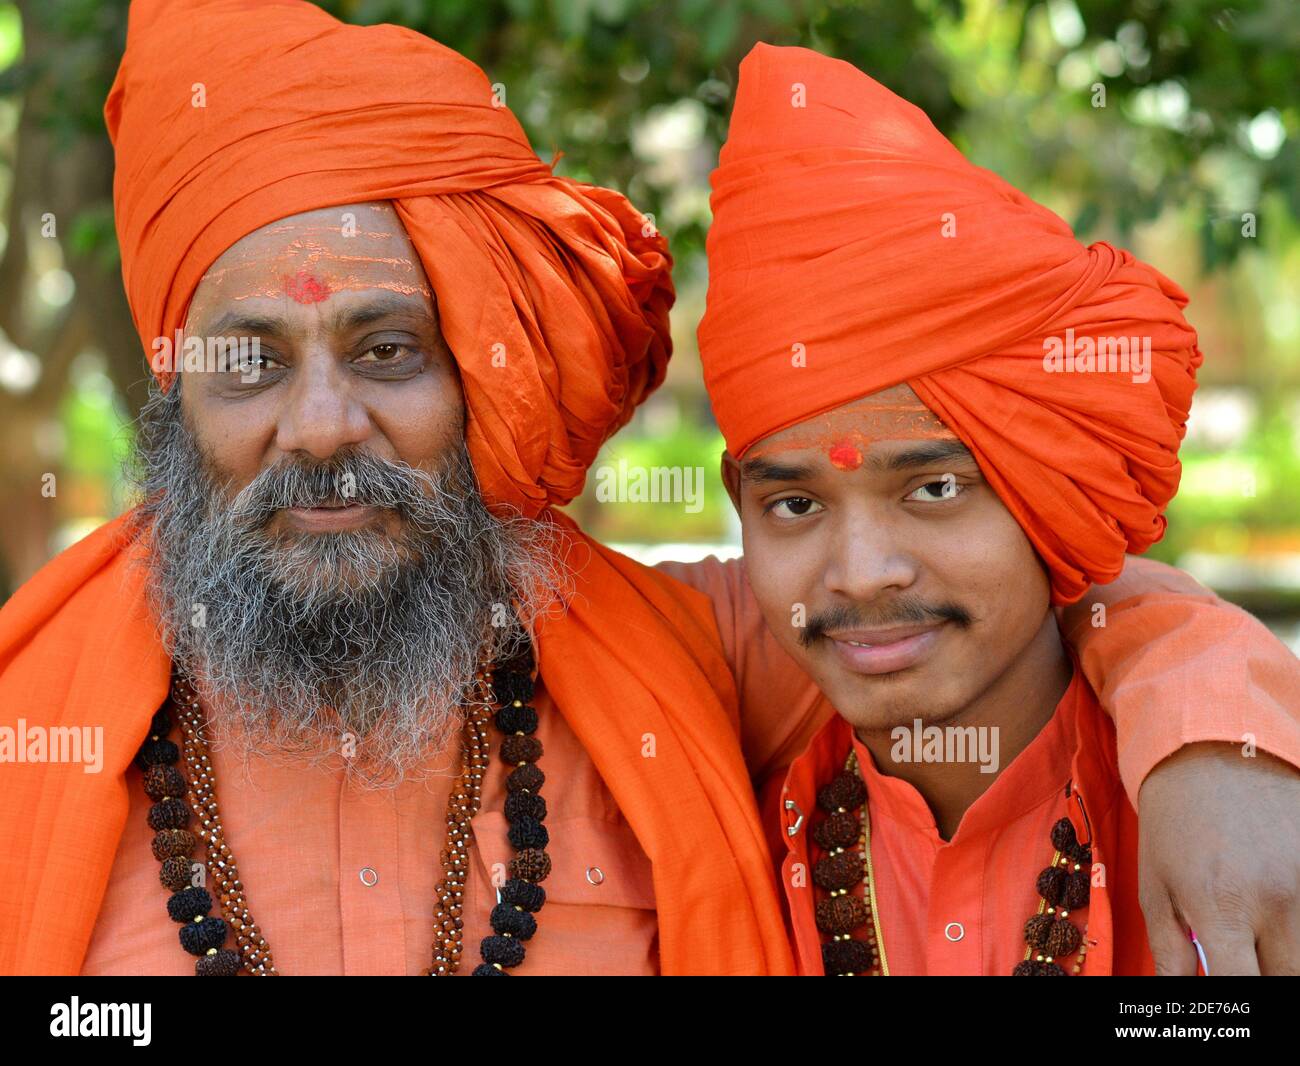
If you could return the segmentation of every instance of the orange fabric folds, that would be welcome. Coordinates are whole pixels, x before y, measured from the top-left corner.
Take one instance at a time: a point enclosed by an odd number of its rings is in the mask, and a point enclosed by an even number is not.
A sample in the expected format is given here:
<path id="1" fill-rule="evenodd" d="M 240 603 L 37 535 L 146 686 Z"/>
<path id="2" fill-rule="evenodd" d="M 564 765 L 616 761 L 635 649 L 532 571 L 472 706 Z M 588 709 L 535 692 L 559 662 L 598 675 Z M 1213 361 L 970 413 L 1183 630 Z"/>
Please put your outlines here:
<path id="1" fill-rule="evenodd" d="M 115 204 L 126 288 L 145 350 L 182 327 L 194 289 L 205 269 L 235 241 L 267 223 L 306 210 L 373 200 L 393 200 L 437 293 L 443 331 L 459 365 L 465 388 L 470 453 L 488 502 L 536 515 L 577 495 L 601 444 L 662 380 L 670 350 L 667 315 L 673 299 L 666 244 L 621 195 L 556 176 L 534 155 L 520 126 L 475 64 L 407 28 L 345 26 L 311 4 L 289 0 L 136 0 L 131 9 L 127 50 L 104 111 L 117 154 Z M 570 609 L 539 624 L 537 646 L 544 685 L 590 754 L 653 864 L 663 972 L 784 973 L 792 969 L 767 851 L 736 736 L 735 694 L 707 599 L 592 543 L 561 517 L 580 571 Z M 5 766 L 0 821 L 0 969 L 10 972 L 76 973 L 90 936 L 128 807 L 123 777 L 166 688 L 166 663 L 118 522 L 52 562 L 0 612 L 0 724 L 103 724 L 107 749 L 101 775 L 47 766 Z"/>
<path id="2" fill-rule="evenodd" d="M 300 0 L 137 0 L 131 8 L 127 51 L 106 103 L 105 118 L 116 149 L 115 212 L 127 292 L 145 351 L 183 326 L 191 297 L 204 271 L 239 238 L 279 218 L 317 208 L 373 200 L 393 200 L 438 295 L 441 326 L 462 373 L 468 412 L 468 442 L 485 495 L 529 512 L 576 497 L 600 446 L 663 379 L 670 348 L 667 313 L 674 299 L 666 243 L 620 194 L 551 175 L 483 72 L 468 59 L 415 32 L 395 26 L 349 26 Z"/>
<path id="3" fill-rule="evenodd" d="M 705 374 L 717 418 L 733 456 L 778 430 L 903 381 L 967 444 L 1050 571 L 1055 603 L 1073 602 L 1092 584 L 1117 577 L 1126 551 L 1141 552 L 1164 534 L 1164 509 L 1179 484 L 1178 454 L 1201 359 L 1195 332 L 1182 317 L 1187 295 L 1158 271 L 1103 241 L 1084 247 L 1063 220 L 990 172 L 970 164 L 917 109 L 847 63 L 803 49 L 759 45 L 743 60 L 731 129 L 713 180 L 708 306 L 698 334 Z"/>

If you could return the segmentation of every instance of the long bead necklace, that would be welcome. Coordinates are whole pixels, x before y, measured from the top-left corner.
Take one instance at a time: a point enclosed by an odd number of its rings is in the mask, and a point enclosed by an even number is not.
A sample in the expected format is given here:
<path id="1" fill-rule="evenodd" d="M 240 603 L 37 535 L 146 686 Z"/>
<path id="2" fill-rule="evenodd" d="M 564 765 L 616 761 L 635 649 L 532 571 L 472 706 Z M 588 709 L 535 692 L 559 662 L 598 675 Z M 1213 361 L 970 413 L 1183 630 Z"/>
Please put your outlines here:
<path id="1" fill-rule="evenodd" d="M 539 717 L 530 703 L 534 690 L 530 647 L 506 664 L 479 670 L 464 716 L 461 771 L 447 802 L 445 845 L 441 853 L 442 879 L 436 888 L 432 961 L 423 974 L 443 977 L 457 972 L 463 953 L 463 916 L 473 818 L 479 811 L 489 755 L 488 722 L 492 718 L 503 736 L 500 757 L 513 768 L 506 777 L 508 837 L 516 853 L 489 919 L 494 934 L 483 938 L 475 976 L 501 976 L 522 963 L 547 894 L 540 884 L 551 872 L 545 801 L 539 791 L 546 778 L 537 763 L 544 751 L 535 734 Z M 177 676 L 168 703 L 157 712 L 135 762 L 144 774 L 144 790 L 153 803 L 147 815 L 162 884 L 172 892 L 167 901 L 168 916 L 179 924 L 180 947 L 195 957 L 197 976 L 278 975 L 269 944 L 250 911 L 236 860 L 224 834 L 203 710 L 193 685 Z M 206 850 L 206 878 L 196 885 L 198 864 L 190 857 L 201 840 Z M 181 731 L 182 747 L 169 739 L 173 713 Z M 205 884 L 217 886 L 221 917 L 210 915 L 216 903 Z M 183 751 L 187 775 L 176 768 Z M 229 933 L 235 933 L 235 948 L 225 947 Z M 188 828 L 191 816 L 198 821 L 194 832 Z"/>
<path id="2" fill-rule="evenodd" d="M 850 752 L 842 772 L 817 793 L 817 805 L 826 816 L 811 830 L 814 843 L 825 853 L 814 865 L 813 881 L 828 894 L 815 905 L 816 926 L 827 938 L 822 945 L 823 970 L 827 976 L 890 975 L 880 927 L 871 854 L 867 793 L 854 750 Z M 1012 971 L 1012 976 L 1066 976 L 1059 961 L 1080 949 L 1071 971 L 1079 974 L 1088 949 L 1077 926 L 1067 918 L 1070 912 L 1089 905 L 1092 854 L 1090 847 L 1079 843 L 1071 820 L 1064 816 L 1054 824 L 1049 835 L 1055 852 L 1050 865 L 1041 871 L 1035 883 L 1040 899 L 1037 910 L 1024 927 L 1025 957 Z M 852 894 L 859 881 L 863 884 L 863 899 Z M 865 938 L 854 934 L 867 926 Z"/>

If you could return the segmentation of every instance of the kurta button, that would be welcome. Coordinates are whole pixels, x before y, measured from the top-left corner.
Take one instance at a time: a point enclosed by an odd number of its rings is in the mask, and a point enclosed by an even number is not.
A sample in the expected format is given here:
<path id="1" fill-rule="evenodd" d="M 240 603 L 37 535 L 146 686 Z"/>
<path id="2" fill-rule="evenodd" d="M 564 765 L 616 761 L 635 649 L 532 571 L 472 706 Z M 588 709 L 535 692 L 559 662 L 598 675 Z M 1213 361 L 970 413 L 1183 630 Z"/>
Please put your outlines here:
<path id="1" fill-rule="evenodd" d="M 945 927 L 944 934 L 947 939 L 952 942 L 957 942 L 963 939 L 964 935 L 964 928 L 960 922 L 951 922 Z"/>
<path id="2" fill-rule="evenodd" d="M 365 887 L 372 887 L 378 882 L 378 873 L 368 866 L 359 870 L 359 877 Z"/>

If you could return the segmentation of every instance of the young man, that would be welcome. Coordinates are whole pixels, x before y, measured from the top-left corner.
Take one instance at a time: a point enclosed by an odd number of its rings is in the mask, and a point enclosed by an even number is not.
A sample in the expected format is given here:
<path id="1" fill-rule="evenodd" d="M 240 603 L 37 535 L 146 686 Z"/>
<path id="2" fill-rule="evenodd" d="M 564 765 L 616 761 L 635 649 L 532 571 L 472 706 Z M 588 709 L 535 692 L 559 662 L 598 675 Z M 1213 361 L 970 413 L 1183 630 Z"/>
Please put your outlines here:
<path id="1" fill-rule="evenodd" d="M 731 131 L 714 183 L 709 305 L 699 334 L 706 379 L 728 447 L 723 474 L 743 522 L 747 580 L 782 656 L 759 678 L 775 679 L 792 659 L 839 711 L 771 782 L 766 801 L 801 973 L 1150 973 L 1154 965 L 1138 899 L 1138 825 L 1122 784 L 1116 734 L 1063 638 L 1052 606 L 1073 603 L 1160 536 L 1178 477 L 1177 453 L 1201 355 L 1180 310 L 1187 298 L 1161 274 L 1105 243 L 1083 248 L 1057 217 L 959 155 L 917 110 L 848 65 L 804 50 L 758 47 L 743 64 Z M 1242 740 L 1295 761 L 1294 709 L 1300 686 L 1293 656 L 1255 637 L 1241 676 L 1249 714 L 1190 707 L 1174 688 L 1172 747 L 1144 740 L 1125 768 L 1138 776 L 1186 740 Z M 1298 775 L 1264 756 L 1219 772 L 1255 779 L 1255 797 L 1240 814 L 1243 834 L 1284 856 L 1294 851 Z M 1290 935 L 1258 938 L 1200 925 L 1214 972 L 1289 971 Z M 1174 687 L 1187 648 L 1173 635 L 1148 652 Z M 1138 632 L 1157 636 L 1183 612 L 1158 598 Z M 1272 922 L 1248 915 L 1261 932 L 1293 925 L 1294 893 L 1282 890 Z M 1093 645 L 1093 672 L 1127 668 L 1125 649 Z M 1167 969 L 1184 969 L 1192 948 L 1167 945 Z M 1176 924 L 1147 892 L 1164 939 Z M 1271 864 L 1269 882 L 1287 884 L 1285 857 Z"/>

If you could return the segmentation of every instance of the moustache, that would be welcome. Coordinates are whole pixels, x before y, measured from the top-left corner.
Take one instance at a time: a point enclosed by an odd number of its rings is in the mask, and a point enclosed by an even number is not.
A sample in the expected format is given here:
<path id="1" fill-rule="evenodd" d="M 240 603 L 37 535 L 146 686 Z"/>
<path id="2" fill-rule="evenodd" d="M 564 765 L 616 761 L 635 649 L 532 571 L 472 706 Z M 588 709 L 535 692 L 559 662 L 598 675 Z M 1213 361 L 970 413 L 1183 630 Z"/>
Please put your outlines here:
<path id="1" fill-rule="evenodd" d="M 962 628 L 970 626 L 973 620 L 969 612 L 954 603 L 929 604 L 912 597 L 900 597 L 882 609 L 871 611 L 853 605 L 840 605 L 814 615 L 800 633 L 798 639 L 801 646 L 807 648 L 826 637 L 827 630 L 888 628 L 892 626 L 921 624 L 936 621 L 953 623 Z"/>
<path id="2" fill-rule="evenodd" d="M 244 527 L 258 528 L 267 523 L 277 511 L 292 508 L 335 507 L 358 505 L 390 509 L 409 519 L 429 502 L 447 491 L 448 482 L 459 484 L 458 470 L 442 476 L 432 475 L 400 461 L 389 460 L 361 449 L 351 448 L 339 452 L 324 461 L 312 462 L 296 459 L 287 459 L 259 473 L 230 503 L 231 516 Z"/>

